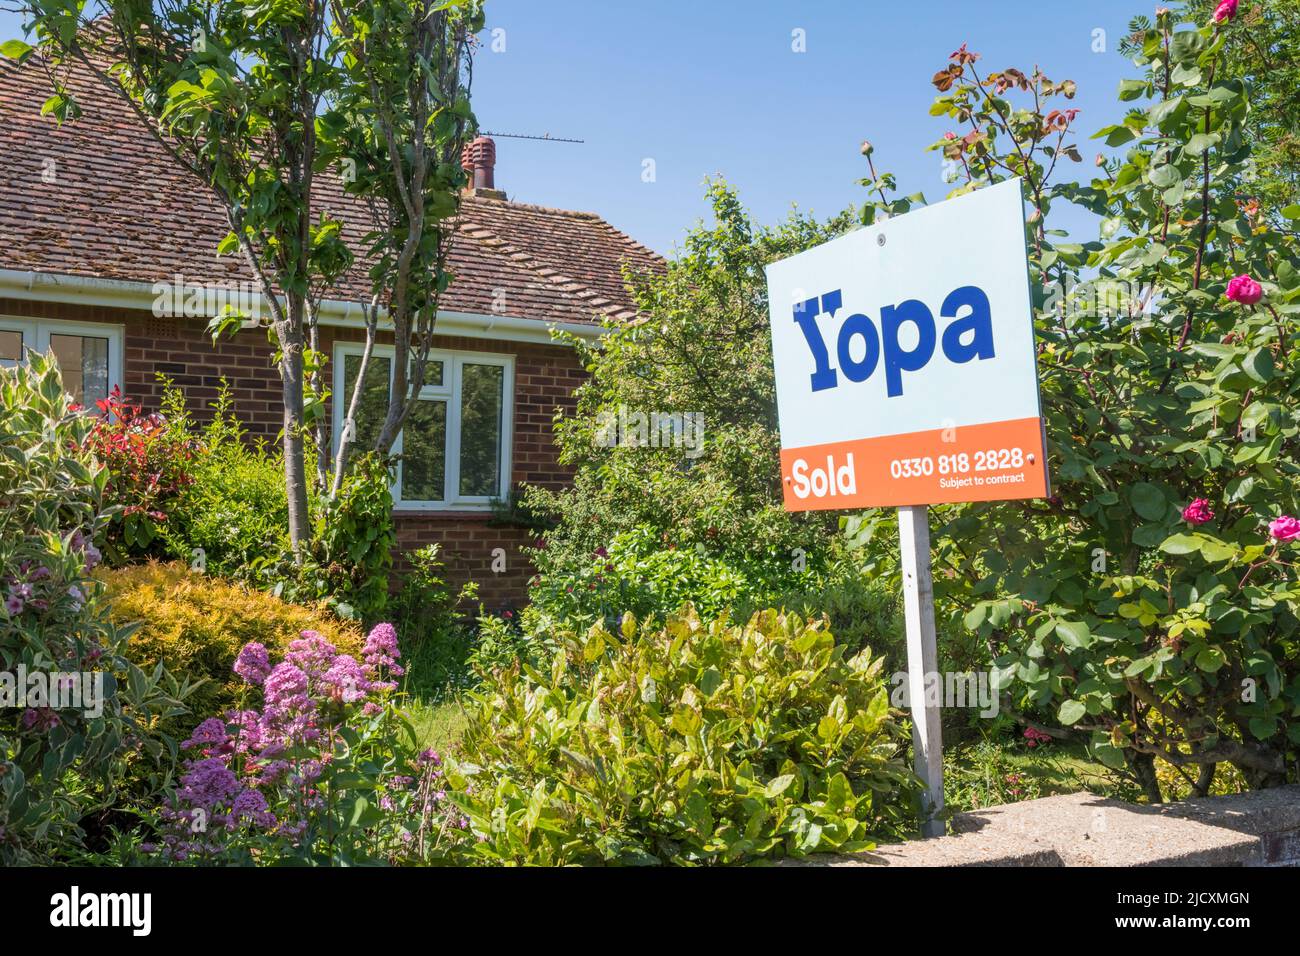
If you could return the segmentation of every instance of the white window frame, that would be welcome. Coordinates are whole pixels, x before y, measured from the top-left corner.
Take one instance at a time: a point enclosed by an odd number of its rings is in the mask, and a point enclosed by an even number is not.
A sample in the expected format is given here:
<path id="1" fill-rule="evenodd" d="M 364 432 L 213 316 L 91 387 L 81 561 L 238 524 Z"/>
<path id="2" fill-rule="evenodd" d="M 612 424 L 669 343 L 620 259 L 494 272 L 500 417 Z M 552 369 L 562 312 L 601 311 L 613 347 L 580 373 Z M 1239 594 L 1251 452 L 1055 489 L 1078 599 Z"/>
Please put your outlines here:
<path id="1" fill-rule="evenodd" d="M 494 502 L 507 498 L 511 482 L 513 459 L 512 452 L 514 373 L 514 356 L 509 354 L 454 350 L 429 350 L 429 360 L 443 362 L 443 384 L 439 386 L 424 385 L 421 390 L 420 399 L 445 401 L 447 410 L 444 474 L 444 501 L 403 500 L 401 494 L 402 473 L 400 468 L 391 489 L 395 511 L 490 511 Z M 501 436 L 499 470 L 500 479 L 497 494 L 486 496 L 463 496 L 459 494 L 460 478 L 462 372 L 465 364 L 498 366 L 503 368 Z M 345 381 L 345 357 L 364 355 L 364 344 L 357 342 L 335 342 L 333 352 L 333 438 L 336 451 L 341 437 L 346 409 L 351 400 Z M 391 395 L 395 370 L 395 349 L 389 345 L 375 345 L 372 350 L 372 358 L 386 358 L 389 362 L 389 387 Z M 392 448 L 393 455 L 400 455 L 404 447 L 404 435 L 400 432 Z"/>
<path id="2" fill-rule="evenodd" d="M 108 379 L 107 386 L 110 396 L 115 386 L 125 394 L 124 371 L 124 327 L 116 324 L 0 315 L 0 331 L 16 331 L 22 334 L 24 348 L 44 353 L 48 351 L 51 334 L 63 334 L 108 339 Z"/>

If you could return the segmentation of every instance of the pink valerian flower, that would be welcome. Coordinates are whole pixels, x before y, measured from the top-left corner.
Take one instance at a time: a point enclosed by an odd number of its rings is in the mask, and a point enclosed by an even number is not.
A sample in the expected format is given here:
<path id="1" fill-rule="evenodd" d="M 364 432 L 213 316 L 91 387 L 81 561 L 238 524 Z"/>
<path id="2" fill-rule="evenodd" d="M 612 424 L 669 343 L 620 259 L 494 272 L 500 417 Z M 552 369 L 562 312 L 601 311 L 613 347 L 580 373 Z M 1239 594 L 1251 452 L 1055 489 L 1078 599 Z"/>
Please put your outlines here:
<path id="1" fill-rule="evenodd" d="M 231 818 L 232 824 L 236 824 L 245 817 L 258 826 L 269 829 L 277 823 L 275 815 L 270 811 L 264 795 L 257 789 L 245 789 L 236 796 L 231 806 Z"/>
<path id="2" fill-rule="evenodd" d="M 225 723 L 218 718 L 213 717 L 205 720 L 196 727 L 189 739 L 182 743 L 182 747 L 188 749 L 197 747 L 208 748 L 219 747 L 227 743 L 230 738 Z"/>
<path id="3" fill-rule="evenodd" d="M 218 860 L 236 846 L 248 827 L 262 830 L 277 841 L 295 844 L 309 834 L 312 816 L 325 807 L 337 725 L 361 713 L 370 717 L 384 712 L 384 697 L 370 694 L 396 685 L 377 680 L 385 670 L 400 674 L 397 633 L 390 623 L 374 627 L 364 643 L 364 664 L 351 655 L 339 654 L 321 635 L 308 631 L 290 645 L 283 661 L 272 668 L 265 646 L 251 644 L 242 649 L 234 669 L 252 683 L 261 683 L 262 709 L 232 710 L 201 722 L 184 745 L 190 752 L 177 791 L 162 811 L 164 825 L 156 851 L 167 860 Z M 417 810 L 443 812 L 446 797 L 438 755 L 430 749 L 376 775 L 381 807 L 395 819 L 405 817 L 408 792 L 415 795 Z M 453 814 L 445 824 L 463 829 L 468 823 Z M 193 828 L 200 819 L 208 825 L 196 833 Z"/>
<path id="4" fill-rule="evenodd" d="M 261 686 L 271 671 L 271 667 L 267 650 L 263 644 L 256 642 L 250 642 L 242 648 L 233 666 L 233 671 L 247 683 L 257 686 Z"/>
<path id="5" fill-rule="evenodd" d="M 258 753 L 262 748 L 263 740 L 260 714 L 252 710 L 232 710 L 227 713 L 227 719 L 234 727 L 233 748 L 235 753 L 246 755 Z"/>
<path id="6" fill-rule="evenodd" d="M 1204 498 L 1196 498 L 1182 510 L 1182 518 L 1190 524 L 1199 525 L 1209 522 L 1215 517 L 1208 500 Z"/>
<path id="7" fill-rule="evenodd" d="M 1235 17 L 1238 11 L 1239 0 L 1221 0 L 1213 14 L 1213 22 L 1220 23 L 1230 21 Z"/>
<path id="8" fill-rule="evenodd" d="M 366 674 L 359 663 L 349 655 L 340 654 L 335 657 L 334 661 L 321 679 L 327 694 L 345 703 L 353 703 L 364 699 L 372 685 Z"/>
<path id="9" fill-rule="evenodd" d="M 275 667 L 264 683 L 264 706 L 261 728 L 264 749 L 276 740 L 290 743 L 314 739 L 317 734 L 312 719 L 317 704 L 308 694 L 309 678 L 301 669 L 286 661 Z"/>
<path id="10" fill-rule="evenodd" d="M 338 654 L 336 647 L 316 631 L 308 630 L 301 632 L 301 637 L 291 642 L 285 655 L 285 661 L 298 667 L 311 679 L 319 679 L 329 670 Z"/>
<path id="11" fill-rule="evenodd" d="M 182 776 L 178 796 L 196 807 L 211 810 L 226 802 L 242 789 L 236 776 L 223 759 L 218 757 L 212 757 L 194 763 Z"/>
<path id="12" fill-rule="evenodd" d="M 266 678 L 263 688 L 267 709 L 282 709 L 307 698 L 308 678 L 306 673 L 292 663 L 285 661 L 276 666 Z"/>
<path id="13" fill-rule="evenodd" d="M 1253 305 L 1259 302 L 1263 296 L 1263 287 L 1249 275 L 1239 275 L 1228 282 L 1226 297 L 1230 300 L 1245 305 Z"/>
<path id="14" fill-rule="evenodd" d="M 376 625 L 369 633 L 363 646 L 363 659 L 370 674 L 377 676 L 380 668 L 386 668 L 393 676 L 401 676 L 405 670 L 396 662 L 401 655 L 396 630 L 391 623 L 384 622 Z"/>
<path id="15" fill-rule="evenodd" d="M 1287 515 L 1282 515 L 1269 524 L 1269 531 L 1272 537 L 1279 542 L 1287 542 L 1300 538 L 1300 519 Z"/>

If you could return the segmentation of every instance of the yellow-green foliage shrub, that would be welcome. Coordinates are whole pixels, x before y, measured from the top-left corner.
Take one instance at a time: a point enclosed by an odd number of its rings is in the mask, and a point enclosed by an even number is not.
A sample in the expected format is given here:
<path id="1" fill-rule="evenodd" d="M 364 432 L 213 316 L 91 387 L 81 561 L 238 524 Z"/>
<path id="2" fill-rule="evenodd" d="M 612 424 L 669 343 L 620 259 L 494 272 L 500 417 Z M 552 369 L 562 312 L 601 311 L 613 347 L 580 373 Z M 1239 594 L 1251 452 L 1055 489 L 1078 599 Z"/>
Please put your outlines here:
<path id="1" fill-rule="evenodd" d="M 183 563 L 150 563 L 103 571 L 99 576 L 106 584 L 112 619 L 117 624 L 140 623 L 140 628 L 131 635 L 125 654 L 147 671 L 161 660 L 174 675 L 209 679 L 187 700 L 192 713 L 181 720 L 192 724 L 237 704 L 242 683 L 231 670 L 240 649 L 250 641 L 265 644 L 274 660 L 280 658 L 288 644 L 306 630 L 317 631 L 344 653 L 358 655 L 365 637 L 358 625 L 340 620 L 324 608 L 290 604 L 274 596 L 223 579 L 191 571 Z"/>

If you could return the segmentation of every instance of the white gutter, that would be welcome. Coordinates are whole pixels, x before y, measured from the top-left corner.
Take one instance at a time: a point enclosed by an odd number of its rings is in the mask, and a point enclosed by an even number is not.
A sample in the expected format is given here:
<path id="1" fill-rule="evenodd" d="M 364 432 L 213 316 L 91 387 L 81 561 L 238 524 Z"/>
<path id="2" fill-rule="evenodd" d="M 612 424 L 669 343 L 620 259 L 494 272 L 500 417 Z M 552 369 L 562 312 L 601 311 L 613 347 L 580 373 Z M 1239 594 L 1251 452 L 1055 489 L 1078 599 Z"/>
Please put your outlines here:
<path id="1" fill-rule="evenodd" d="M 31 301 L 52 302 L 127 309 L 152 313 L 154 303 L 159 294 L 154 285 L 148 283 L 40 272 L 0 269 L 0 297 Z M 574 322 L 551 322 L 514 316 L 445 311 L 438 314 L 436 332 L 441 334 L 509 341 L 552 344 L 551 328 L 590 340 L 598 339 L 603 331 L 600 326 Z M 321 325 L 355 328 L 365 328 L 360 303 L 344 300 L 324 300 L 320 303 L 319 320 Z M 170 281 L 160 280 L 156 287 L 170 287 Z M 255 292 L 253 296 L 260 306 L 263 297 Z"/>

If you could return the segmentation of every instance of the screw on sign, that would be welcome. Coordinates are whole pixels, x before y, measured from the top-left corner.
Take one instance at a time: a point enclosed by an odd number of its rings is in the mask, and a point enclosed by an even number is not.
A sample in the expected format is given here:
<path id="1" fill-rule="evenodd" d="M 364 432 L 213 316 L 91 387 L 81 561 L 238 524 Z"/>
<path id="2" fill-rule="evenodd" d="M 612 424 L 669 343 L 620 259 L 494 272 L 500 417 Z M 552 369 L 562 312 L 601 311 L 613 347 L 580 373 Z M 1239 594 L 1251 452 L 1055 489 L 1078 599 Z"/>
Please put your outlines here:
<path id="1" fill-rule="evenodd" d="M 899 519 L 916 771 L 927 787 L 921 828 L 925 835 L 942 834 L 942 758 L 938 707 L 925 704 L 924 677 L 937 669 L 928 515 L 931 504 L 1035 498 L 1050 496 L 1036 364 L 1021 181 L 1012 180 L 886 221 L 872 230 L 858 230 L 767 267 L 780 431 L 784 504 L 791 511 L 897 507 Z"/>

